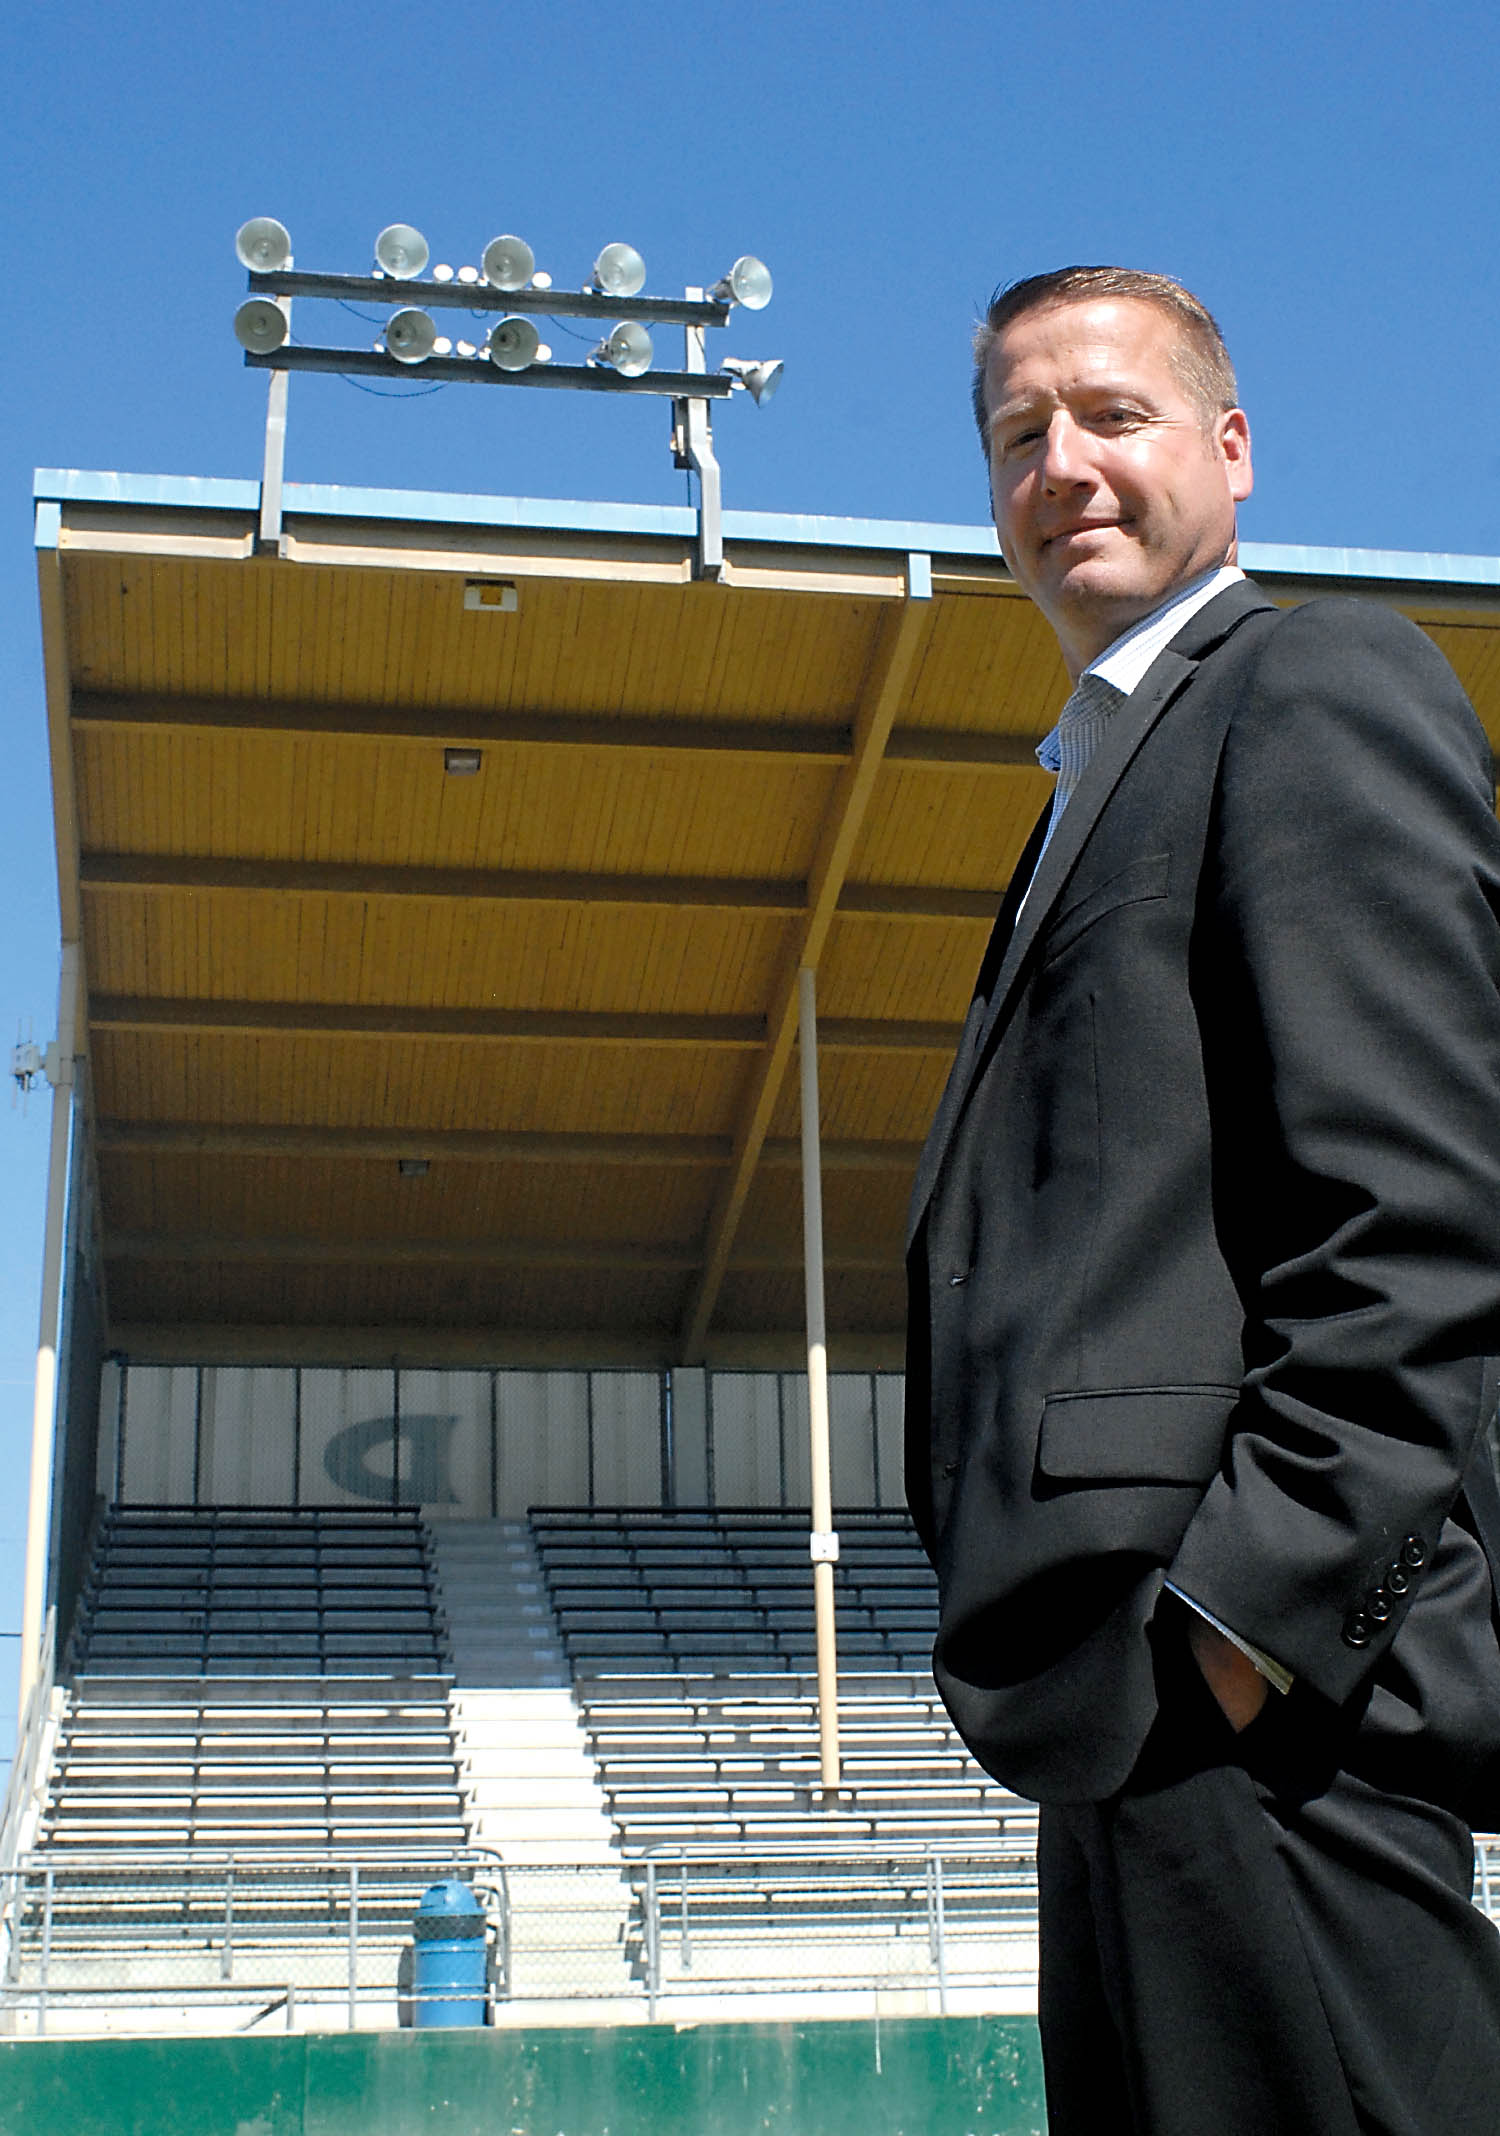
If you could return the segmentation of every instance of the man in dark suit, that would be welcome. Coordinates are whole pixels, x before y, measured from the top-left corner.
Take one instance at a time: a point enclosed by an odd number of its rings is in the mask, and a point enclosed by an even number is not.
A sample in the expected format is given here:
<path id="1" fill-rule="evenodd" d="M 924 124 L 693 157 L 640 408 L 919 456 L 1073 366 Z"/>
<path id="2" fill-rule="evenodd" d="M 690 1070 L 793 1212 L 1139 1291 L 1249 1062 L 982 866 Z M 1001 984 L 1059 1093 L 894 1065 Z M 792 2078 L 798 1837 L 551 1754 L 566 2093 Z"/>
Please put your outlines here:
<path id="1" fill-rule="evenodd" d="M 1217 326 L 1178 284 L 1121 269 L 1064 269 L 999 295 L 977 340 L 976 402 L 1006 563 L 1055 629 L 1075 691 L 1042 753 L 1060 777 L 1008 890 L 913 1194 L 907 1396 L 909 1499 L 942 1593 L 935 1674 L 962 1734 L 987 1769 L 1040 1803 L 1041 2019 L 1052 2136 L 1493 2136 L 1500 2127 L 1500 1938 L 1470 1902 L 1473 1825 L 1500 1822 L 1500 1662 L 1491 1567 L 1500 1521 L 1488 1440 L 1500 1346 L 1500 852 L 1486 741 L 1453 675 L 1422 632 L 1379 604 L 1335 598 L 1280 612 L 1236 568 L 1235 506 L 1251 491 L 1250 436 Z"/>

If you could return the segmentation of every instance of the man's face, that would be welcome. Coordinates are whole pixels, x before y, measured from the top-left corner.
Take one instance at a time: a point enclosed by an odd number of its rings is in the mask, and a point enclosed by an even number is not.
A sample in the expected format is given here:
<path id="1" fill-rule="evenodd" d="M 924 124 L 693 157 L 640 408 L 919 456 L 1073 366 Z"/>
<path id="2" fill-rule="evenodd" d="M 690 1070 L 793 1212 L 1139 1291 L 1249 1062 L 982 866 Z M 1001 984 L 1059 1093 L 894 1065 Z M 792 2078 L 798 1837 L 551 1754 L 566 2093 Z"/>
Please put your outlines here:
<path id="1" fill-rule="evenodd" d="M 1003 554 L 1015 578 L 1052 624 L 1074 678 L 1117 636 L 1196 575 L 1234 559 L 1235 505 L 1251 492 L 1250 431 L 1241 411 L 1207 417 L 1181 381 L 1170 360 L 1179 329 L 1166 313 L 1138 300 L 1106 299 L 1059 305 L 1023 314 L 999 335 L 986 366 L 992 506 Z"/>

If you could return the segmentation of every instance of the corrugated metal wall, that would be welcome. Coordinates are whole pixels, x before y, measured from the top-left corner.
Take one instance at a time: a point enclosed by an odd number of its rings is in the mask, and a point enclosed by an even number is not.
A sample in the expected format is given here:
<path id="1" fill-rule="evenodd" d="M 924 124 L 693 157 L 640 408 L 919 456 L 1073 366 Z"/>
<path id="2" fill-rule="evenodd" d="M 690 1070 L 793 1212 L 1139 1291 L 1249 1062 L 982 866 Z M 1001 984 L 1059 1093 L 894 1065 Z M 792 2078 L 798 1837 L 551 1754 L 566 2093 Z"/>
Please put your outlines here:
<path id="1" fill-rule="evenodd" d="M 540 1504 L 802 1506 L 809 1502 L 806 1382 L 798 1373 L 392 1369 L 109 1365 L 102 1376 L 98 1484 L 104 1498 L 126 1504 L 314 1505 L 419 1503 L 429 1517 L 515 1517 Z M 863 1372 L 829 1377 L 834 1497 L 844 1506 L 902 1504 L 901 1375 Z"/>

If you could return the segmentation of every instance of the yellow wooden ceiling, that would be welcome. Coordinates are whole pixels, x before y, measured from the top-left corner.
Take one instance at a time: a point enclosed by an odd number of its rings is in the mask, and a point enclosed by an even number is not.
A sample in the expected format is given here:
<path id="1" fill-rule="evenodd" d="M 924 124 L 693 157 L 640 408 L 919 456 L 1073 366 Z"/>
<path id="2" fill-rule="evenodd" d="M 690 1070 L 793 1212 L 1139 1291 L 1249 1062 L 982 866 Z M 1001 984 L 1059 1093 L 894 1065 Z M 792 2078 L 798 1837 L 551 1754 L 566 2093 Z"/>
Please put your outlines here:
<path id="1" fill-rule="evenodd" d="M 750 1359 L 793 1348 L 803 1312 L 794 982 L 803 963 L 817 970 L 829 1324 L 835 1365 L 895 1361 L 901 1325 L 900 1241 L 906 1191 L 998 900 L 1049 787 L 1031 755 L 1066 692 L 1052 638 L 994 558 L 933 550 L 931 595 L 903 540 L 731 542 L 725 582 L 695 582 L 690 538 L 291 516 L 277 553 L 259 553 L 250 510 L 65 504 L 42 562 L 64 926 L 82 941 L 87 1069 L 111 1341 L 135 1354 Z M 1500 605 L 1474 589 L 1394 582 L 1374 589 L 1425 620 L 1500 738 Z M 515 608 L 465 604 L 473 584 L 515 586 Z M 478 775 L 445 772 L 447 746 L 479 747 Z M 1291 599 L 1312 589 L 1306 573 L 1270 584 Z"/>

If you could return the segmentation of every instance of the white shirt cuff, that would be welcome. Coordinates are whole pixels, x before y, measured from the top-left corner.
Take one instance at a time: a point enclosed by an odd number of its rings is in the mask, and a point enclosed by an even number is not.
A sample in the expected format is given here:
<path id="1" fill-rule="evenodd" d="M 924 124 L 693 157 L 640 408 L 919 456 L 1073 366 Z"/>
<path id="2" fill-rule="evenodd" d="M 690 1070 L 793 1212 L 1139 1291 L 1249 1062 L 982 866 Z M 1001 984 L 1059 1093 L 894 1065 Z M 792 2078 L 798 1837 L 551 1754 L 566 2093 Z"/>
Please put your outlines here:
<path id="1" fill-rule="evenodd" d="M 1294 1681 L 1294 1675 L 1271 1656 L 1241 1636 L 1168 1579 L 1164 1584 L 1168 1590 L 1212 1626 L 1252 1663 L 1273 1689 L 1283 1694 L 1289 1691 Z"/>

